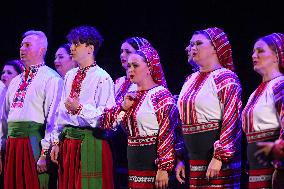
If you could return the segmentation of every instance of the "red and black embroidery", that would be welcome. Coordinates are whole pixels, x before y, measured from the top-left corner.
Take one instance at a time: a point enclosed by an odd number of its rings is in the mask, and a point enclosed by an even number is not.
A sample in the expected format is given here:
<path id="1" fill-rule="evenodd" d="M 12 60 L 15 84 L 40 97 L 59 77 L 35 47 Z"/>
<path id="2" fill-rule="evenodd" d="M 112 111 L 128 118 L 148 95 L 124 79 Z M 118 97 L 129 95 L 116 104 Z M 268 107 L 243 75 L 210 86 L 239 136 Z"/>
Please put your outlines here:
<path id="1" fill-rule="evenodd" d="M 25 70 L 21 76 L 21 81 L 13 99 L 13 101 L 11 105 L 11 108 L 21 108 L 24 106 L 24 102 L 28 88 L 32 82 L 38 71 L 38 70 L 40 67 L 45 65 L 43 62 L 42 64 L 33 66 L 30 67 L 25 69 Z"/>

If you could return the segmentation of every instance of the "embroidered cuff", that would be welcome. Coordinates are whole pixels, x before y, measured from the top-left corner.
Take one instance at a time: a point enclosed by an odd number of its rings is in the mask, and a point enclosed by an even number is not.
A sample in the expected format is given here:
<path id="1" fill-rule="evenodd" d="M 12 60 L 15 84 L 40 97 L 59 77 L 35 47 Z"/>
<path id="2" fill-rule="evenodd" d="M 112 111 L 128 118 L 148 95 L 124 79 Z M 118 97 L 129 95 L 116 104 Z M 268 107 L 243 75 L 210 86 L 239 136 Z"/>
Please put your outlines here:
<path id="1" fill-rule="evenodd" d="M 59 141 L 53 141 L 52 144 L 52 146 L 59 146 Z"/>
<path id="2" fill-rule="evenodd" d="M 219 156 L 215 154 L 214 155 L 213 157 L 218 160 L 221 161 L 222 161 L 222 158 Z"/>
<path id="3" fill-rule="evenodd" d="M 172 170 L 174 166 L 174 161 L 173 161 L 170 159 L 161 159 L 157 158 L 155 161 L 155 163 L 157 166 L 159 170 L 163 170 L 168 171 Z"/>
<path id="4" fill-rule="evenodd" d="M 158 165 L 158 169 L 160 170 L 167 171 L 171 171 L 173 169 L 174 165 L 170 163 L 166 163 L 168 164 L 164 164 Z"/>

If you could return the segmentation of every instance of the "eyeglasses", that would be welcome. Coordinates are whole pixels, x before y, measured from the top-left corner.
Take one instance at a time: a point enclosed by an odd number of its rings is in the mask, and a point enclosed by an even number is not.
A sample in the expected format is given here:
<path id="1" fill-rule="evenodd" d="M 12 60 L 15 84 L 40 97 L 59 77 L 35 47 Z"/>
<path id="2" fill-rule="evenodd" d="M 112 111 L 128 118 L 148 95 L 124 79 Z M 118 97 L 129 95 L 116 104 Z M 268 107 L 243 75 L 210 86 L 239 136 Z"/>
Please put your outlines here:
<path id="1" fill-rule="evenodd" d="M 199 46 L 203 44 L 203 42 L 199 41 L 195 41 L 197 42 L 190 42 L 189 45 L 191 49 L 193 46 L 196 46 L 197 49 L 198 47 Z"/>

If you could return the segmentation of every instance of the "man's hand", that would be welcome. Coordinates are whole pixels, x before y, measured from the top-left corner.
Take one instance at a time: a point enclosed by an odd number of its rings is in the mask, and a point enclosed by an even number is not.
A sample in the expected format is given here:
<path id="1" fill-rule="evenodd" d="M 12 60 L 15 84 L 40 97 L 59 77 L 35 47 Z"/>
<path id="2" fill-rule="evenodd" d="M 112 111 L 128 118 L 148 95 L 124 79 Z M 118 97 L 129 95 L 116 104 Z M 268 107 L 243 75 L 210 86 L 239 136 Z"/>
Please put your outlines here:
<path id="1" fill-rule="evenodd" d="M 66 103 L 64 103 L 67 110 L 73 112 L 71 111 L 76 111 L 80 105 L 79 98 L 77 97 L 72 98 L 68 97 L 65 102 Z"/>
<path id="2" fill-rule="evenodd" d="M 58 165 L 58 160 L 59 150 L 59 146 L 58 145 L 54 145 L 53 147 L 52 145 L 51 154 L 50 152 L 51 161 Z"/>
<path id="3" fill-rule="evenodd" d="M 47 171 L 46 158 L 46 157 L 41 155 L 38 161 L 37 162 L 37 171 L 40 173 L 46 172 Z"/>

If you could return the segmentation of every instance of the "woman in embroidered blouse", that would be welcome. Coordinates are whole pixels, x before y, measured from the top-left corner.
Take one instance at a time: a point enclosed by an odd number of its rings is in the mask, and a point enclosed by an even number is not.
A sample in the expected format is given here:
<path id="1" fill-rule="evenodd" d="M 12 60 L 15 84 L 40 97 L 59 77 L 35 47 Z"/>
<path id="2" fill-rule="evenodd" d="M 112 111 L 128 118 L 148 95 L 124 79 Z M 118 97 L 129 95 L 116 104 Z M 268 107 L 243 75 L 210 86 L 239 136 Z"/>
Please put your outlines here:
<path id="1" fill-rule="evenodd" d="M 256 143 L 269 141 L 273 142 L 279 138 L 279 133 L 280 129 L 283 125 L 284 114 L 283 107 L 283 100 L 284 78 L 283 74 L 284 64 L 284 35 L 279 33 L 274 33 L 272 34 L 258 39 L 255 44 L 252 56 L 254 70 L 262 76 L 262 82 L 256 90 L 251 95 L 242 113 L 243 129 L 246 134 L 248 144 L 247 149 L 249 181 L 249 188 L 271 188 L 272 184 L 271 180 L 274 169 L 271 164 L 262 164 L 257 161 L 261 156 L 270 152 L 272 146 L 265 146 L 259 150 Z"/>
<path id="2" fill-rule="evenodd" d="M 114 166 L 116 170 L 115 180 L 115 184 L 119 187 L 127 187 L 128 178 L 127 171 L 127 148 L 127 137 L 125 132 L 124 132 L 122 127 L 118 127 L 117 130 L 111 139 L 111 144 L 114 161 Z M 141 37 L 132 37 L 128 38 L 122 43 L 120 51 L 121 52 L 120 57 L 122 67 L 127 71 L 127 60 L 129 55 L 144 46 L 150 46 L 150 43 L 145 39 Z M 115 99 L 117 104 L 121 104 L 126 93 L 130 91 L 137 91 L 137 85 L 131 82 L 126 71 L 126 76 L 123 76 L 116 79 L 114 87 L 115 91 L 114 96 L 115 94 Z"/>
<path id="3" fill-rule="evenodd" d="M 154 48 L 150 47 L 144 47 L 129 56 L 128 61 L 128 74 L 131 81 L 137 85 L 138 91 L 127 95 L 121 106 L 117 105 L 111 109 L 107 110 L 101 120 L 101 127 L 105 129 L 113 129 L 122 122 L 128 136 L 128 144 L 127 151 L 129 174 L 129 188 L 152 188 L 165 189 L 168 185 L 168 172 L 173 168 L 175 156 L 174 152 L 175 130 L 179 123 L 179 118 L 178 111 L 173 98 L 168 89 L 164 87 L 165 81 L 158 54 Z"/>
<path id="4" fill-rule="evenodd" d="M 189 183 L 188 188 L 194 187 L 215 188 L 240 188 L 240 174 L 241 170 L 240 153 L 241 125 L 240 118 L 241 104 L 241 87 L 237 75 L 233 72 L 234 68 L 232 60 L 232 53 L 230 44 L 226 35 L 221 29 L 215 27 L 195 32 L 190 40 L 191 54 L 193 60 L 199 67 L 199 71 L 189 75 L 183 86 L 179 96 L 178 103 L 186 147 L 188 151 L 190 168 L 189 173 Z M 178 161 L 176 172 L 177 179 L 181 182 L 186 181 L 181 176 L 185 178 L 184 162 Z"/>
<path id="5" fill-rule="evenodd" d="M 128 38 L 122 43 L 121 48 L 121 52 L 120 57 L 122 66 L 126 71 L 126 76 L 121 77 L 115 80 L 115 99 L 118 104 L 122 102 L 124 97 L 127 92 L 131 91 L 135 91 L 137 90 L 137 86 L 136 84 L 131 82 L 127 73 L 127 60 L 129 55 L 135 52 L 141 48 L 141 47 L 150 46 L 150 44 L 145 38 L 139 37 L 130 37 L 132 38 Z"/>

